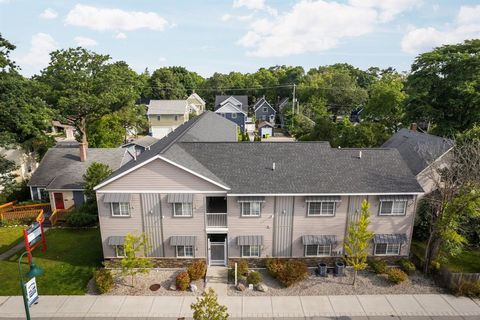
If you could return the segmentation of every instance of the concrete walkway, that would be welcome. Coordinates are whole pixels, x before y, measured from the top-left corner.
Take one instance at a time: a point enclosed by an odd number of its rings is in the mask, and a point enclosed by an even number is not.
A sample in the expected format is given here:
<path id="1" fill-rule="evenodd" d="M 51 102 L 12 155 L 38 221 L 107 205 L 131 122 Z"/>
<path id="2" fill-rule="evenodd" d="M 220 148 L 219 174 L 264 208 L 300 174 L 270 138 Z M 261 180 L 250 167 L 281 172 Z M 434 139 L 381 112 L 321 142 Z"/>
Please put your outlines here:
<path id="1" fill-rule="evenodd" d="M 7 259 L 16 253 L 25 248 L 24 242 L 22 241 L 21 241 L 11 248 L 1 254 L 0 255 L 0 261 L 6 260 Z"/>
<path id="2" fill-rule="evenodd" d="M 206 289 L 210 288 L 214 289 L 218 296 L 227 296 L 228 280 L 228 268 L 221 266 L 211 266 L 207 268 L 206 281 L 207 279 L 206 285 Z"/>
<path id="3" fill-rule="evenodd" d="M 480 300 L 474 300 L 467 298 L 459 298 L 449 295 L 435 295 L 390 295 L 310 296 L 266 296 L 248 297 L 226 296 L 219 297 L 220 303 L 226 305 L 231 319 L 264 318 L 275 319 L 279 318 L 300 319 L 340 319 L 344 320 L 357 319 L 387 319 L 392 320 L 405 319 L 480 320 Z M 175 296 L 40 296 L 39 303 L 31 308 L 32 318 L 53 319 L 69 318 L 84 319 L 153 319 L 164 318 L 176 319 L 180 317 L 192 317 L 190 306 L 197 298 L 192 296 L 179 297 Z M 0 297 L 0 319 L 24 318 L 23 300 L 20 296 Z"/>

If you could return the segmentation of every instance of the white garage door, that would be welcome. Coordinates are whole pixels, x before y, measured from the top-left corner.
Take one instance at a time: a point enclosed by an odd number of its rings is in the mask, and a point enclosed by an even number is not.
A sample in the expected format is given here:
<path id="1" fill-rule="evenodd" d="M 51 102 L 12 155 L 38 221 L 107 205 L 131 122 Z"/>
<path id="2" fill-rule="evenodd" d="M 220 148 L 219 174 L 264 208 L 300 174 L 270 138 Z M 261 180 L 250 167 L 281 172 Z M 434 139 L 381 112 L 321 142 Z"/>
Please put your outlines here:
<path id="1" fill-rule="evenodd" d="M 172 127 L 152 127 L 151 129 L 151 133 L 154 138 L 160 139 L 164 137 L 168 134 L 173 131 L 174 128 Z"/>
<path id="2" fill-rule="evenodd" d="M 262 128 L 261 129 L 261 133 L 262 137 L 266 137 L 266 135 L 272 136 L 272 128 L 268 127 L 264 127 Z"/>

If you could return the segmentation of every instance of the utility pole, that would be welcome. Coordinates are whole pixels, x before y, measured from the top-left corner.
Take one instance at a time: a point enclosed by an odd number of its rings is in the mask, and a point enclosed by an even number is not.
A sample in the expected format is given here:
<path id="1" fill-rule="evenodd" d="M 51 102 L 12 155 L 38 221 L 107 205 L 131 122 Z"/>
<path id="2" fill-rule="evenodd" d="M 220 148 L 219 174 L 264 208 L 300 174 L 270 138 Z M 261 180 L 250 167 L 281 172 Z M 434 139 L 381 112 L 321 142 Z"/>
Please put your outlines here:
<path id="1" fill-rule="evenodd" d="M 293 92 L 292 109 L 292 129 L 294 126 L 294 121 L 295 111 L 296 95 L 296 84 L 293 84 Z"/>

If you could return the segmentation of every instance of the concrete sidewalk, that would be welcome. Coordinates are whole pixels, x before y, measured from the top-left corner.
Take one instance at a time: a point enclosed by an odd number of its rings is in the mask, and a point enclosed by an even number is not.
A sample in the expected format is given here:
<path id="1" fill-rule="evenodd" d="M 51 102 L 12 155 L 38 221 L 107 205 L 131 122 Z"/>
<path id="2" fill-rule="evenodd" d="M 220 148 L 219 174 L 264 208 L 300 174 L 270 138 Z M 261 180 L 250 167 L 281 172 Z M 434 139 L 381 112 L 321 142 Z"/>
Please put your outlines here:
<path id="1" fill-rule="evenodd" d="M 441 319 L 448 320 L 456 319 L 480 320 L 480 300 L 474 300 L 467 298 L 459 298 L 449 295 L 352 295 L 350 296 L 271 296 L 243 297 L 229 296 L 219 297 L 220 302 L 228 307 L 228 311 L 231 319 L 263 318 L 318 319 L 387 319 L 391 320 L 404 319 Z M 41 296 L 38 304 L 31 308 L 32 318 L 53 319 L 69 318 L 82 319 L 156 319 L 163 318 L 176 319 L 180 317 L 192 318 L 190 306 L 196 298 L 192 296 L 178 297 L 170 296 Z M 0 319 L 24 319 L 23 299 L 17 295 L 13 297 L 0 297 Z"/>

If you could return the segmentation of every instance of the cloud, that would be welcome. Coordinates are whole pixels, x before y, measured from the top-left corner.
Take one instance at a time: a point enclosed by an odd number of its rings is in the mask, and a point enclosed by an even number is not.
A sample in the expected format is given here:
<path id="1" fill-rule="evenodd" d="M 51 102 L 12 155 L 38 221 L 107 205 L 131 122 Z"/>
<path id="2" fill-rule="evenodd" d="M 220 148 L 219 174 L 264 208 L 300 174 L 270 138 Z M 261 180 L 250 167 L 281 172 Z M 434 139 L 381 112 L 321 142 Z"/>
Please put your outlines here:
<path id="1" fill-rule="evenodd" d="M 99 31 L 129 31 L 141 29 L 147 29 L 161 31 L 170 25 L 169 24 L 166 19 L 154 12 L 125 11 L 120 9 L 99 8 L 92 6 L 77 4 L 73 9 L 69 11 L 65 20 L 65 24 L 74 26 L 85 27 Z"/>
<path id="2" fill-rule="evenodd" d="M 31 39 L 31 46 L 29 50 L 26 54 L 20 56 L 16 59 L 21 66 L 32 67 L 29 69 L 34 69 L 38 70 L 48 65 L 50 58 L 49 54 L 58 48 L 58 44 L 51 35 L 44 33 L 38 33 L 33 35 Z"/>
<path id="3" fill-rule="evenodd" d="M 267 5 L 266 6 L 265 0 L 234 0 L 233 5 L 234 8 L 239 8 L 244 7 L 250 10 L 257 10 L 261 11 L 262 10 L 267 12 L 271 14 L 272 15 L 277 15 L 277 10 Z"/>
<path id="4" fill-rule="evenodd" d="M 390 21 L 396 17 L 399 14 L 413 7 L 418 4 L 418 0 L 350 0 L 349 3 L 350 5 L 358 7 L 371 8 L 375 9 L 379 11 L 379 22 L 386 22 Z"/>
<path id="5" fill-rule="evenodd" d="M 273 18 L 257 20 L 250 25 L 250 29 L 236 44 L 253 49 L 246 54 L 253 56 L 266 57 L 279 57 L 308 52 L 329 50 L 339 45 L 341 40 L 364 35 L 372 32 L 378 22 L 379 14 L 375 9 L 368 7 L 360 7 L 334 2 L 320 1 L 309 1 L 305 0 L 295 4 L 290 11 Z"/>
<path id="6" fill-rule="evenodd" d="M 78 36 L 74 38 L 75 43 L 79 46 L 84 47 L 88 47 L 97 46 L 98 44 L 99 43 L 95 40 L 87 37 Z"/>
<path id="7" fill-rule="evenodd" d="M 127 35 L 125 34 L 126 33 L 120 32 L 116 34 L 115 38 L 118 39 L 122 40 L 127 38 Z"/>
<path id="8" fill-rule="evenodd" d="M 232 15 L 228 14 L 224 14 L 223 16 L 222 14 L 221 21 L 227 21 L 231 19 L 232 17 Z"/>
<path id="9" fill-rule="evenodd" d="M 40 17 L 43 19 L 54 19 L 58 17 L 58 13 L 54 10 L 50 8 L 46 8 L 40 15 Z"/>
<path id="10" fill-rule="evenodd" d="M 446 44 L 451 44 L 461 42 L 467 39 L 480 38 L 480 18 L 480 5 L 475 6 L 461 6 L 456 18 L 455 24 L 444 30 L 439 30 L 435 27 L 413 28 L 402 38 L 401 45 L 402 50 L 407 53 L 414 54 L 421 52 L 427 51 L 435 47 Z"/>

